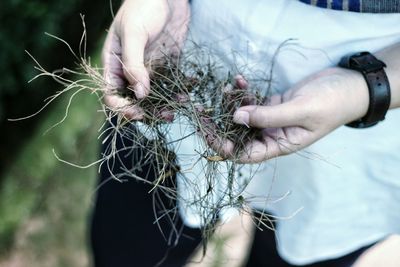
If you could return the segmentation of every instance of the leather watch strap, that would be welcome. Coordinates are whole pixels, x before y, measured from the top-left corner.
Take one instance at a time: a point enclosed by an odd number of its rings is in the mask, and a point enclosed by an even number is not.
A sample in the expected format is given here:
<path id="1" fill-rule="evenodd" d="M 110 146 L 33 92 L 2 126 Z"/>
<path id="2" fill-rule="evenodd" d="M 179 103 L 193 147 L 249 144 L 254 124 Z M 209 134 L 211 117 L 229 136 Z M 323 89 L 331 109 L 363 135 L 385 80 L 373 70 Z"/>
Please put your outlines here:
<path id="1" fill-rule="evenodd" d="M 391 99 L 390 86 L 387 76 L 383 68 L 387 65 L 368 52 L 363 52 L 342 58 L 339 65 L 341 67 L 358 71 L 363 75 L 367 83 L 369 92 L 369 107 L 365 117 L 347 124 L 347 126 L 355 128 L 366 128 L 375 125 L 380 121 L 384 120 L 386 113 L 389 108 Z"/>

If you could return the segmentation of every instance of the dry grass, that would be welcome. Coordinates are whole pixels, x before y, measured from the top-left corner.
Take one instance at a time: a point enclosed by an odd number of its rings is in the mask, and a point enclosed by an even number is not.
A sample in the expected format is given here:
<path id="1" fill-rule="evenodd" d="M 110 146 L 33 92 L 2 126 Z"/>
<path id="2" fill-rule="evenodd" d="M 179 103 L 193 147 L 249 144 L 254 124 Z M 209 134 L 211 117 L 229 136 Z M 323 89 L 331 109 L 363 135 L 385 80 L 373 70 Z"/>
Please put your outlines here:
<path id="1" fill-rule="evenodd" d="M 260 136 L 259 131 L 235 124 L 232 120 L 233 112 L 242 105 L 266 103 L 271 92 L 270 76 L 258 77 L 247 76 L 246 86 L 239 86 L 234 77 L 208 48 L 196 46 L 182 54 L 179 58 L 170 58 L 166 56 L 162 62 L 147 62 L 148 67 L 151 71 L 151 94 L 142 100 L 137 100 L 129 88 L 114 88 L 109 92 L 129 99 L 132 105 L 138 105 L 145 110 L 145 119 L 141 122 L 127 121 L 118 111 L 110 109 L 103 104 L 104 88 L 110 87 L 103 78 L 102 69 L 93 65 L 85 53 L 86 36 L 84 31 L 78 55 L 63 39 L 53 36 L 65 44 L 77 61 L 77 70 L 63 69 L 51 73 L 41 66 L 39 62 L 32 57 L 39 73 L 34 79 L 44 76 L 53 78 L 65 88 L 48 100 L 42 109 L 65 93 L 70 92 L 71 96 L 65 111 L 65 115 L 56 126 L 64 121 L 69 113 L 69 108 L 75 96 L 84 91 L 90 91 L 99 101 L 99 110 L 105 114 L 106 120 L 99 132 L 98 138 L 109 144 L 100 160 L 83 166 L 63 160 L 56 155 L 59 160 L 79 168 L 86 168 L 94 165 L 107 166 L 111 171 L 118 158 L 118 151 L 141 151 L 135 166 L 123 168 L 121 173 L 114 173 L 110 179 L 121 180 L 121 176 L 128 177 L 150 184 L 154 187 L 149 193 L 156 195 L 165 194 L 173 200 L 182 203 L 198 216 L 203 232 L 205 254 L 207 241 L 214 232 L 222 212 L 231 208 L 247 212 L 248 202 L 243 193 L 259 166 L 245 166 L 237 163 L 237 159 L 242 149 L 249 140 Z M 162 217 L 169 217 L 175 238 L 169 239 L 170 243 L 178 242 L 180 231 L 173 226 L 178 210 L 174 209 L 155 212 L 155 223 Z M 221 155 L 211 148 L 223 144 L 223 140 L 231 140 L 235 145 L 234 153 L 229 155 Z M 151 164 L 158 175 L 155 181 L 134 174 L 145 164 Z M 181 148 L 185 142 L 195 140 L 196 144 L 189 154 L 182 155 Z M 122 137 L 131 140 L 130 144 L 122 148 L 116 146 L 117 139 Z M 257 226 L 266 225 L 262 216 L 257 222 Z M 183 129 L 180 135 L 170 133 L 178 128 Z M 154 203 L 156 211 L 163 203 Z M 179 189 L 175 176 L 178 176 Z M 183 195 L 182 187 L 186 191 Z M 117 118 L 115 123 L 112 118 Z"/>

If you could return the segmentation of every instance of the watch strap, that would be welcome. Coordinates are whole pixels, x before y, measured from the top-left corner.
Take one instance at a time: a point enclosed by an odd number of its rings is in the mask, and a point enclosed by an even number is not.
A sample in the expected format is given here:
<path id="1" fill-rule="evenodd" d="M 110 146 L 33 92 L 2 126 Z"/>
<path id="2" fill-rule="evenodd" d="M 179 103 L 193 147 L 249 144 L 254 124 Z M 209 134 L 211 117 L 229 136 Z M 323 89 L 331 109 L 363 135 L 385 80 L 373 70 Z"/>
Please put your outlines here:
<path id="1" fill-rule="evenodd" d="M 342 58 L 339 65 L 341 67 L 358 71 L 362 74 L 366 81 L 369 92 L 369 107 L 365 116 L 358 120 L 348 123 L 347 126 L 355 128 L 363 128 L 370 127 L 377 124 L 380 121 L 384 120 L 385 116 L 390 105 L 391 98 L 390 89 L 390 85 L 386 74 L 384 68 L 387 65 L 368 52 L 362 52 Z"/>

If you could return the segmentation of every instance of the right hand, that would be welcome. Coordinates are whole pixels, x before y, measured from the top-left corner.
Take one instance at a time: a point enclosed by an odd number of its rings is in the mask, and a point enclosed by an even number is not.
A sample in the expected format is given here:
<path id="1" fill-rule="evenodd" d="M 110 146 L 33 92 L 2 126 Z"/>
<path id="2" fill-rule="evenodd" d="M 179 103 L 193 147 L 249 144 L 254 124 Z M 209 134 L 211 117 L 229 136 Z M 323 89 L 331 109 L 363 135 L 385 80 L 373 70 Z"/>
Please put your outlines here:
<path id="1" fill-rule="evenodd" d="M 364 79 L 360 73 L 342 68 L 329 68 L 318 72 L 297 83 L 282 94 L 278 94 L 271 96 L 268 102 L 260 105 L 249 104 L 238 108 L 233 115 L 233 122 L 258 130 L 259 134 L 244 142 L 244 148 L 240 155 L 237 155 L 237 149 L 236 140 L 222 139 L 215 138 L 208 143 L 222 158 L 233 158 L 239 163 L 258 163 L 272 158 L 289 154 L 305 148 L 333 131 L 340 126 L 363 117 L 367 113 L 368 105 L 368 89 Z M 239 142 L 243 142 L 243 137 Z"/>
<path id="2" fill-rule="evenodd" d="M 150 84 L 149 71 L 146 67 L 146 63 L 159 60 L 166 56 L 176 57 L 180 51 L 186 36 L 190 14 L 189 4 L 187 0 L 125 0 L 119 10 L 109 30 L 102 52 L 102 59 L 104 67 L 104 78 L 107 85 L 105 89 L 104 100 L 105 104 L 113 111 L 121 113 L 126 119 L 133 120 L 139 120 L 143 119 L 143 110 L 136 106 L 129 100 L 119 95 L 117 90 L 121 88 L 127 88 L 133 91 L 137 99 L 141 99 L 147 96 L 150 90 Z"/>

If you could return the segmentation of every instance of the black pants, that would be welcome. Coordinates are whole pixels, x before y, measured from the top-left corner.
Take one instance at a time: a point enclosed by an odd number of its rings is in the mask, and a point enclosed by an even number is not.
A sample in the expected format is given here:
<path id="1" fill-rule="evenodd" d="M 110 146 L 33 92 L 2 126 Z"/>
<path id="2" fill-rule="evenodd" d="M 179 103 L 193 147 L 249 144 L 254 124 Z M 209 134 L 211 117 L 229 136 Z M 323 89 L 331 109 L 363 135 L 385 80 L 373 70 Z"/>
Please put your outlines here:
<path id="1" fill-rule="evenodd" d="M 111 174 L 107 165 L 102 165 L 96 202 L 92 218 L 91 240 L 95 267 L 151 267 L 155 266 L 172 267 L 183 266 L 193 251 L 201 242 L 201 230 L 185 227 L 178 215 L 174 222 L 180 233 L 179 241 L 176 246 L 173 242 L 176 236 L 170 236 L 171 222 L 164 218 L 155 225 L 154 200 L 151 194 L 147 193 L 152 189 L 150 185 L 137 181 L 132 178 L 125 177 L 126 181 L 122 183 L 110 178 Z M 283 261 L 277 253 L 274 232 L 267 230 L 256 232 L 247 267 L 288 267 L 293 266 Z M 342 258 L 321 262 L 306 266 L 311 267 L 349 267 L 366 248 L 362 248 Z M 129 168 L 136 160 L 134 156 L 141 155 L 128 150 L 118 152 L 118 158 L 111 167 L 114 174 L 120 172 L 122 166 Z M 141 176 L 147 176 L 149 180 L 154 179 L 154 172 L 149 166 L 145 166 L 135 174 Z M 175 203 L 164 196 L 160 195 L 156 201 L 161 201 L 168 206 L 163 209 L 174 208 Z M 117 147 L 131 146 L 131 140 L 120 138 L 117 142 Z M 172 240 L 172 244 L 168 245 L 168 241 Z M 107 147 L 107 142 L 103 147 Z"/>

